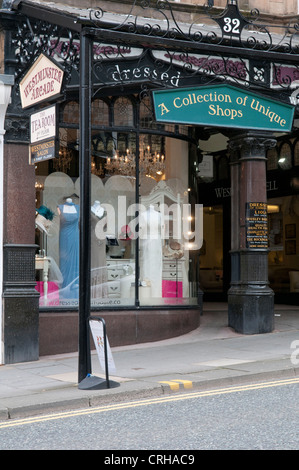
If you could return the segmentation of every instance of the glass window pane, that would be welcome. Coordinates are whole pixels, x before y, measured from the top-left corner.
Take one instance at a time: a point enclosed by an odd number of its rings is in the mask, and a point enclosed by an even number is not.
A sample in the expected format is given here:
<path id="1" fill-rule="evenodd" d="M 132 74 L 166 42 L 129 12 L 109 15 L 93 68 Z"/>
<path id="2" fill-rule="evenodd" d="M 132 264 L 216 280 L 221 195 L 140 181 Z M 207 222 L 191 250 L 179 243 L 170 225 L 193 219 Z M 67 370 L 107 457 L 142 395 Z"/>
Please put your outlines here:
<path id="1" fill-rule="evenodd" d="M 196 245 L 196 212 L 189 206 L 188 175 L 188 142 L 151 135 L 140 135 L 140 206 L 136 207 L 135 201 L 136 163 L 136 135 L 132 133 L 105 132 L 93 130 L 92 135 L 91 186 L 91 307 L 110 307 L 135 306 L 136 257 L 139 253 L 140 277 L 137 279 L 140 305 L 182 305 L 197 304 L 198 252 Z M 36 238 L 39 248 L 36 277 L 41 307 L 78 307 L 79 281 L 79 235 L 80 183 L 78 159 L 78 129 L 69 129 L 64 127 L 60 129 L 60 158 L 53 161 L 40 162 L 36 166 L 36 197 L 37 203 Z M 136 252 L 137 237 L 139 241 L 139 252 Z M 140 210 L 140 218 L 136 219 L 138 207 Z M 137 231 L 139 221 L 141 232 Z M 144 222 L 150 224 L 145 228 Z"/>
<path id="2" fill-rule="evenodd" d="M 268 274 L 270 287 L 276 293 L 281 293 L 286 294 L 299 292 L 298 245 L 299 247 L 299 204 L 296 196 L 285 196 L 268 200 L 268 221 L 269 243 L 268 266 Z"/>
<path id="3" fill-rule="evenodd" d="M 280 167 L 284 170 L 290 169 L 292 166 L 292 154 L 290 145 L 288 143 L 284 143 L 281 147 L 279 153 L 279 158 L 278 163 Z"/>
<path id="4" fill-rule="evenodd" d="M 151 104 L 151 101 L 149 97 L 146 97 L 141 101 L 140 106 L 140 127 L 143 128 L 156 128 L 156 122 L 154 118 L 153 112 Z"/>
<path id="5" fill-rule="evenodd" d="M 79 103 L 75 101 L 73 101 L 66 104 L 63 109 L 63 114 L 62 118 L 63 122 L 68 123 L 78 124 L 79 122 Z"/>
<path id="6" fill-rule="evenodd" d="M 97 99 L 92 102 L 91 113 L 92 125 L 102 125 L 109 126 L 109 110 L 108 106 L 103 100 Z"/>
<path id="7" fill-rule="evenodd" d="M 115 126 L 132 126 L 133 124 L 133 106 L 131 102 L 128 98 L 124 97 L 120 97 L 115 101 L 114 106 L 114 122 Z"/>
<path id="8" fill-rule="evenodd" d="M 200 280 L 200 287 L 204 293 L 214 293 L 223 291 L 223 210 L 222 206 L 211 206 L 204 208 L 203 225 L 203 245 L 200 251 L 200 272 L 199 276 Z"/>
<path id="9" fill-rule="evenodd" d="M 130 207 L 134 204 L 135 196 L 135 188 L 134 181 L 125 174 L 114 173 L 103 181 L 94 177 L 94 183 L 92 187 L 91 234 L 92 239 L 91 246 L 91 270 L 92 288 L 91 293 L 93 306 L 126 306 L 135 304 L 135 292 L 133 286 L 135 279 L 135 241 L 128 225 L 129 221 L 127 214 Z"/>
<path id="10" fill-rule="evenodd" d="M 193 266 L 195 262 L 193 255 L 196 251 L 196 238 L 194 241 L 192 232 L 197 233 L 194 229 L 194 215 L 189 204 L 188 179 L 188 143 L 181 141 L 167 138 L 165 144 L 165 154 L 164 163 L 160 175 L 154 170 L 158 160 L 153 158 L 154 152 L 146 147 L 141 149 L 141 157 L 145 160 L 140 162 L 147 167 L 147 171 L 141 174 L 141 182 L 140 186 L 141 196 L 140 200 L 139 235 L 140 266 L 139 295 L 140 305 L 184 305 L 197 303 L 196 270 Z M 148 143 L 146 137 L 140 141 L 145 145 Z M 158 141 L 154 140 L 156 146 Z"/>
<path id="11" fill-rule="evenodd" d="M 295 145 L 294 152 L 294 165 L 297 166 L 299 165 L 299 141 L 297 141 Z"/>
<path id="12" fill-rule="evenodd" d="M 267 170 L 274 170 L 278 168 L 278 155 L 277 148 L 272 148 L 274 149 L 269 149 L 267 153 Z"/>
<path id="13" fill-rule="evenodd" d="M 229 169 L 230 171 L 229 161 L 227 157 L 225 156 L 221 156 L 218 161 L 218 179 L 220 180 L 224 180 L 229 178 Z"/>

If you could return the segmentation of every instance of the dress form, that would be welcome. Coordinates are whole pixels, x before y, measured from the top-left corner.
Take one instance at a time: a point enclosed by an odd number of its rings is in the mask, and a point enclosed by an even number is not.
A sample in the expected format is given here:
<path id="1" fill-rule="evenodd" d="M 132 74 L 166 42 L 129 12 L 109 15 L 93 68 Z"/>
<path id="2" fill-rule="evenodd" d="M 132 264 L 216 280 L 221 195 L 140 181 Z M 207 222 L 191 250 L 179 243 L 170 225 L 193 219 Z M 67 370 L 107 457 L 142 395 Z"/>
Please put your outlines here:
<path id="1" fill-rule="evenodd" d="M 100 219 L 104 216 L 104 209 L 101 205 L 100 201 L 96 200 L 92 206 L 91 205 L 91 210 L 94 215 Z"/>
<path id="2" fill-rule="evenodd" d="M 140 269 L 141 281 L 150 281 L 152 297 L 162 297 L 162 250 L 161 227 L 161 214 L 151 205 L 146 211 L 141 213 L 140 218 L 140 231 L 141 235 L 140 242 Z"/>
<path id="3" fill-rule="evenodd" d="M 105 239 L 101 239 L 97 238 L 95 229 L 98 222 L 104 217 L 105 213 L 104 209 L 101 205 L 99 201 L 95 201 L 91 208 L 91 270 L 92 268 L 91 277 L 91 294 L 92 298 L 100 298 L 107 297 L 108 293 L 107 281 L 108 279 L 106 264 L 106 244 Z"/>
<path id="4" fill-rule="evenodd" d="M 60 264 L 60 270 L 63 277 L 63 280 L 61 288 L 63 289 L 70 285 L 79 275 L 79 206 L 73 203 L 71 198 L 67 198 L 64 204 L 58 206 L 58 211 L 60 218 L 59 248 Z M 61 291 L 61 296 L 65 298 L 75 299 L 78 298 L 78 282 L 76 282 L 62 293 Z"/>

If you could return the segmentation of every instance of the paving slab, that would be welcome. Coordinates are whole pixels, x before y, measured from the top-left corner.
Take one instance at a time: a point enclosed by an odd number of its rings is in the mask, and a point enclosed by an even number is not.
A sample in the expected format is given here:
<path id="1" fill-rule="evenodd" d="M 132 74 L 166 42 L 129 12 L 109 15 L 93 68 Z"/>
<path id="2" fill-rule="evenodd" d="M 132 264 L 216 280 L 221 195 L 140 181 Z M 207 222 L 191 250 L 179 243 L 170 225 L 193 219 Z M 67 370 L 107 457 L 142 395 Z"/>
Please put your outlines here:
<path id="1" fill-rule="evenodd" d="M 207 304 L 201 319 L 201 324 L 199 328 L 185 335 L 158 342 L 111 348 L 117 371 L 108 378 L 117 386 L 100 390 L 82 390 L 78 388 L 78 353 L 53 356 L 40 357 L 38 361 L 0 366 L 0 420 L 5 420 L 59 411 L 96 406 L 100 404 L 133 400 L 180 392 L 234 385 L 240 383 L 299 377 L 299 307 L 289 306 L 275 306 L 275 329 L 272 333 L 257 335 L 239 335 L 227 326 L 227 304 Z M 92 374 L 98 377 L 106 378 L 96 353 L 92 350 Z M 294 341 L 297 341 L 298 355 L 294 349 Z"/>

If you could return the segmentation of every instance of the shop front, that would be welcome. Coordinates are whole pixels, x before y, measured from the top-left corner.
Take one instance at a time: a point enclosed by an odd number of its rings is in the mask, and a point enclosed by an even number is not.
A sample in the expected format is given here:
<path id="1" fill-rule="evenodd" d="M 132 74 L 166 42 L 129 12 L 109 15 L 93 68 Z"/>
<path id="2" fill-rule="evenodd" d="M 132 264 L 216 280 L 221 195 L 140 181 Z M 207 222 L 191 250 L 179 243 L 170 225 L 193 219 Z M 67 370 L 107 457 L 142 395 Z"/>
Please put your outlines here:
<path id="1" fill-rule="evenodd" d="M 156 128 L 149 98 L 132 95 L 118 95 L 93 100 L 91 111 L 91 164 L 90 224 L 90 306 L 92 312 L 108 314 L 107 323 L 114 321 L 109 337 L 118 344 L 126 344 L 171 336 L 174 332 L 172 321 L 176 323 L 174 328 L 184 332 L 197 327 L 199 320 L 198 293 L 198 252 L 195 248 L 194 225 L 198 229 L 201 214 L 192 208 L 189 199 L 192 190 L 189 186 L 189 152 L 195 144 L 187 128 L 170 126 L 167 130 L 160 130 Z M 81 202 L 81 182 L 79 166 L 79 102 L 71 99 L 59 107 L 59 158 L 35 163 L 37 209 L 36 226 L 36 243 L 39 247 L 36 257 L 37 289 L 40 293 L 39 302 L 41 321 L 50 322 L 57 311 L 62 319 L 63 313 L 79 309 L 80 275 L 80 250 L 79 221 Z M 136 178 L 136 159 L 137 147 L 139 152 L 139 170 Z M 134 130 L 137 126 L 141 131 L 137 134 Z"/>
<path id="2" fill-rule="evenodd" d="M 189 332 L 199 326 L 203 298 L 228 300 L 230 327 L 247 334 L 273 331 L 274 293 L 268 282 L 268 266 L 278 264 L 272 250 L 268 253 L 268 224 L 271 243 L 279 243 L 277 230 L 294 225 L 291 219 L 283 222 L 269 210 L 270 205 L 282 207 L 284 203 L 270 200 L 270 196 L 284 197 L 266 187 L 273 182 L 268 152 L 273 152 L 277 141 L 291 133 L 295 108 L 289 102 L 295 86 L 276 81 L 284 63 L 296 68 L 296 58 L 277 49 L 277 56 L 261 47 L 253 53 L 250 41 L 241 40 L 241 31 L 247 38 L 255 23 L 242 18 L 235 1 L 229 2 L 221 17 L 211 16 L 202 32 L 200 22 L 173 28 L 154 16 L 163 9 L 153 10 L 150 25 L 145 19 L 145 12 L 136 16 L 134 26 L 129 15 L 120 15 L 117 24 L 113 15 L 101 11 L 68 9 L 67 14 L 58 3 L 51 6 L 29 1 L 14 2 L 0 13 L 6 32 L 5 61 L 7 74 L 14 74 L 16 83 L 6 117 L 6 147 L 4 212 L 9 213 L 4 226 L 4 338 L 8 338 L 3 355 L 4 363 L 36 359 L 36 349 L 25 344 L 16 346 L 29 312 L 38 312 L 38 328 L 30 342 L 39 345 L 39 355 L 76 351 L 81 328 L 90 312 L 106 319 L 109 339 L 112 346 L 159 340 Z M 285 244 L 282 251 L 275 246 L 275 254 L 287 256 Z M 173 15 L 172 7 L 167 3 L 169 15 Z M 288 227 L 289 240 L 294 232 Z M 19 208 L 20 200 L 27 203 Z"/>
<path id="3" fill-rule="evenodd" d="M 292 136 L 278 138 L 275 147 L 267 151 L 266 178 L 268 225 L 268 272 L 269 284 L 275 295 L 275 304 L 281 304 L 298 305 L 298 291 L 296 285 L 298 266 L 298 217 L 297 210 L 298 188 L 297 184 L 298 174 L 298 143 L 295 132 Z M 231 197 L 230 164 L 227 150 L 219 150 L 219 144 L 223 148 L 223 142 L 227 142 L 227 138 L 223 136 L 221 144 L 218 138 L 216 146 L 212 138 L 209 144 L 209 153 L 199 166 L 199 190 L 203 207 L 203 245 L 200 251 L 200 285 L 206 301 L 210 300 L 227 301 L 227 293 L 230 283 L 230 258 L 229 254 L 230 246 Z M 207 143 L 202 144 L 207 147 Z"/>

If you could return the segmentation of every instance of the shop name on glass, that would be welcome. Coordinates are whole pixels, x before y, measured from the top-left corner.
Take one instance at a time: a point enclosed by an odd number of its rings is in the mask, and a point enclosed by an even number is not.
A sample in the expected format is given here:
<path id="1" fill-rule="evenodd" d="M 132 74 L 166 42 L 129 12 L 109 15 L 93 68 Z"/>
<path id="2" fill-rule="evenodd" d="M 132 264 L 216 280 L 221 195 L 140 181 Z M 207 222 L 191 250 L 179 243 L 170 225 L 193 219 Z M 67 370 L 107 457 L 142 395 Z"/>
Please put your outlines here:
<path id="1" fill-rule="evenodd" d="M 216 196 L 217 198 L 221 198 L 230 197 L 231 195 L 231 188 L 229 187 L 218 187 L 213 189 L 215 189 Z M 268 181 L 266 185 L 267 191 L 271 191 L 278 190 L 277 181 L 275 180 L 273 181 Z"/>

